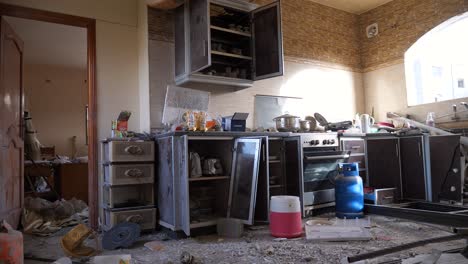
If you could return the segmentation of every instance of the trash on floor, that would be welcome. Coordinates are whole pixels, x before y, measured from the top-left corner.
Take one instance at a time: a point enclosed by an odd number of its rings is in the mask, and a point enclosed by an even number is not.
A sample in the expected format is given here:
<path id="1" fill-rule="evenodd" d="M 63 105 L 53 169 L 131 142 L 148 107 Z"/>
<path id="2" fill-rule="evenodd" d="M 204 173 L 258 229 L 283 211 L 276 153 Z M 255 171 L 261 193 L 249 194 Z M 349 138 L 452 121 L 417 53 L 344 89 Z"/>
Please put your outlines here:
<path id="1" fill-rule="evenodd" d="M 164 249 L 164 247 L 160 242 L 156 241 L 150 241 L 152 242 L 148 242 L 144 244 L 145 247 L 152 251 L 160 251 Z"/>
<path id="2" fill-rule="evenodd" d="M 133 245 L 133 244 L 140 236 L 140 225 L 135 223 L 127 222 L 123 222 L 118 224 L 103 234 L 102 241 L 102 248 L 108 250 L 113 250 L 119 248 L 127 248 Z"/>
<path id="3" fill-rule="evenodd" d="M 127 254 L 122 254 L 124 255 L 119 255 L 99 256 L 95 256 L 93 259 L 93 263 L 96 264 L 130 264 L 131 262 L 131 255 Z"/>
<path id="4" fill-rule="evenodd" d="M 66 235 L 62 237 L 60 243 L 63 250 L 67 256 L 76 257 L 87 257 L 96 255 L 99 252 L 97 251 L 98 245 L 98 235 L 94 231 L 83 224 L 79 224 L 79 225 L 70 230 Z M 84 243 L 87 238 L 93 238 L 96 244 L 96 248 L 89 247 Z"/>
<path id="5" fill-rule="evenodd" d="M 5 220 L 0 222 L 0 263 L 23 263 L 23 238 L 22 233 L 13 229 Z"/>
<path id="6" fill-rule="evenodd" d="M 22 217 L 22 224 L 24 228 L 23 232 L 29 234 L 41 236 L 47 236 L 52 234 L 67 226 L 72 226 L 78 224 L 78 223 L 87 221 L 88 215 L 88 208 L 85 202 L 75 199 L 50 202 L 41 198 L 25 197 L 24 206 Z"/>
<path id="7" fill-rule="evenodd" d="M 190 264 L 194 263 L 194 256 L 193 256 L 189 253 L 185 251 L 181 253 L 180 259 L 180 263 L 183 264 Z"/>
<path id="8" fill-rule="evenodd" d="M 305 227 L 307 240 L 316 241 L 349 241 L 364 240 L 368 240 L 372 239 L 372 235 L 370 233 L 368 229 L 361 227 L 365 221 L 356 221 L 357 225 L 353 225 L 354 220 L 348 220 L 347 222 L 339 221 L 332 221 L 325 219 L 316 219 L 307 221 Z M 347 223 L 345 224 L 336 224 L 338 223 Z"/>

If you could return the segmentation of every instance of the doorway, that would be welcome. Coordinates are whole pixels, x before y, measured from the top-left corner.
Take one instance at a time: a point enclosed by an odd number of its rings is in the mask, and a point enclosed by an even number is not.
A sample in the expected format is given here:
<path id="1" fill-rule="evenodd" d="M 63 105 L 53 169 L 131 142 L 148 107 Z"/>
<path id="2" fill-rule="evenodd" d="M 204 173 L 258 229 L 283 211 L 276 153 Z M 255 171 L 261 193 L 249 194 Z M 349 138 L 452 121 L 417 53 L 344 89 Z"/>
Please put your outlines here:
<path id="1" fill-rule="evenodd" d="M 89 225 L 96 230 L 98 221 L 98 183 L 97 138 L 96 73 L 96 32 L 95 20 L 87 18 L 74 16 L 28 8 L 4 4 L 0 4 L 0 16 L 13 24 L 18 22 L 33 21 L 40 23 L 46 22 L 59 27 L 70 26 L 78 30 L 74 32 L 82 30 L 85 40 L 84 59 L 77 63 L 85 64 L 81 72 L 77 78 L 77 87 L 82 89 L 85 93 L 82 101 L 86 105 L 78 112 L 83 113 L 80 121 L 84 126 L 75 139 L 70 132 L 69 142 L 56 142 L 59 146 L 60 150 L 53 144 L 47 144 L 44 152 L 51 154 L 65 153 L 74 158 L 81 156 L 87 156 L 87 165 L 82 169 L 87 176 L 86 197 L 88 201 L 89 215 Z M 21 75 L 23 74 L 20 97 L 21 97 L 21 107 L 20 114 L 23 115 L 23 111 L 31 107 L 32 102 L 30 90 L 28 99 L 28 90 L 23 98 L 23 88 L 27 88 L 24 81 L 25 77 L 23 73 L 32 70 L 23 63 Z M 45 90 L 59 89 L 60 81 L 61 78 L 55 76 L 50 78 L 41 77 L 42 81 L 37 81 L 37 87 L 41 87 Z M 29 185 L 29 183 L 20 178 L 21 188 L 21 193 L 25 185 Z M 24 202 L 24 193 L 16 194 L 21 196 L 21 208 Z M 36 101 L 36 109 L 40 109 L 40 102 Z M 23 121 L 19 126 L 23 129 L 25 125 Z M 40 124 L 45 128 L 48 124 Z M 30 114 L 34 119 L 34 113 Z M 23 51 L 23 61 L 25 56 Z M 36 93 L 33 97 L 37 97 Z M 18 173 L 23 177 L 22 173 Z M 74 191 L 72 187 L 70 191 Z"/>

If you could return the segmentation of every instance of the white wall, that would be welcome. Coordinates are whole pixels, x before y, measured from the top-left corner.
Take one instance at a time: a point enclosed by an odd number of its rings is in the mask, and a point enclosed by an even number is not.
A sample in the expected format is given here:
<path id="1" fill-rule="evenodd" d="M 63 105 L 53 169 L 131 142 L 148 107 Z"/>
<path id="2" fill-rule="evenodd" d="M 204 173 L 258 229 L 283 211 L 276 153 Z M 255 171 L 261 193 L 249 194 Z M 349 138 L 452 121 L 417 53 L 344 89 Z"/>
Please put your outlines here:
<path id="1" fill-rule="evenodd" d="M 25 109 L 30 112 L 35 130 L 38 130 L 38 138 L 43 145 L 48 147 L 55 146 L 55 151 L 57 155 L 65 155 L 69 157 L 73 157 L 71 137 L 76 136 L 77 156 L 87 156 L 85 113 L 85 107 L 87 103 L 87 85 L 85 81 L 87 78 L 87 72 L 86 68 L 73 68 L 60 66 L 42 65 L 25 65 L 24 70 Z"/>
<path id="2" fill-rule="evenodd" d="M 140 119 L 140 129 L 143 131 L 150 131 L 150 100 L 149 93 L 150 95 L 149 82 L 149 49 L 148 45 L 149 41 L 148 34 L 148 12 L 146 2 L 145 0 L 138 0 L 138 55 L 139 69 L 138 67 L 139 75 L 139 89 Z"/>
<path id="3" fill-rule="evenodd" d="M 138 64 L 138 22 L 137 1 L 133 0 L 57 0 L 0 0 L 0 2 L 67 14 L 81 16 L 96 19 L 97 77 L 98 115 L 98 138 L 109 137 L 111 120 L 116 119 L 120 110 L 129 110 L 133 113 L 129 123 L 129 129 L 140 131 L 140 108 Z"/>
<path id="4" fill-rule="evenodd" d="M 319 65 L 315 63 L 300 63 L 285 59 L 285 76 L 255 82 L 253 87 L 237 91 L 222 89 L 218 91 L 211 91 L 209 111 L 222 115 L 229 115 L 235 112 L 250 112 L 247 122 L 247 127 L 254 128 L 254 98 L 255 94 L 302 97 L 304 102 L 304 113 L 312 114 L 319 111 L 330 121 L 352 120 L 356 112 L 362 113 L 364 109 L 364 92 L 362 82 L 362 74 L 349 71 L 336 69 Z M 151 40 L 150 45 L 150 83 L 151 105 L 151 124 L 152 128 L 160 127 L 165 95 L 167 84 L 173 83 L 174 53 L 174 47 L 173 43 Z"/>

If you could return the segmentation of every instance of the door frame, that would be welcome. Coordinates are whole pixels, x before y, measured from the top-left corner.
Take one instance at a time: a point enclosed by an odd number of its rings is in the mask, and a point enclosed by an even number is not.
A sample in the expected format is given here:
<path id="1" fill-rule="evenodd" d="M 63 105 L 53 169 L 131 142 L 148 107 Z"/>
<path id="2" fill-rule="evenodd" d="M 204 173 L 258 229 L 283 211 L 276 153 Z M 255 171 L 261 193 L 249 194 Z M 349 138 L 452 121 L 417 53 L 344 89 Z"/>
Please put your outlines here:
<path id="1" fill-rule="evenodd" d="M 96 75 L 96 20 L 89 18 L 70 15 L 19 6 L 4 4 L 0 3 L 0 16 L 7 16 L 47 22 L 85 28 L 87 31 L 87 57 L 88 101 L 88 121 L 87 125 L 89 141 L 88 146 L 88 189 L 89 223 L 93 229 L 97 229 L 98 225 L 98 162 L 97 158 L 98 152 L 97 125 L 97 98 Z M 24 100 L 22 100 L 22 106 L 24 110 Z"/>

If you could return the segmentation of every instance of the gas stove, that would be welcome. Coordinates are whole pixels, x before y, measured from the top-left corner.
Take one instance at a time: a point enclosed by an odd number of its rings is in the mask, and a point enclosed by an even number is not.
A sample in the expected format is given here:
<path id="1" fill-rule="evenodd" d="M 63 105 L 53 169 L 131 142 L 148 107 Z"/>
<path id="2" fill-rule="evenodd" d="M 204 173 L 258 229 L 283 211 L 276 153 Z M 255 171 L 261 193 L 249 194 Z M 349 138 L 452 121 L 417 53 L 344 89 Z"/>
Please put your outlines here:
<path id="1" fill-rule="evenodd" d="M 302 148 L 334 148 L 338 149 L 339 147 L 339 142 L 338 133 L 334 132 L 321 132 L 323 133 L 317 132 L 318 133 L 311 132 L 313 133 L 298 133 L 296 134 L 300 135 L 301 139 Z"/>

